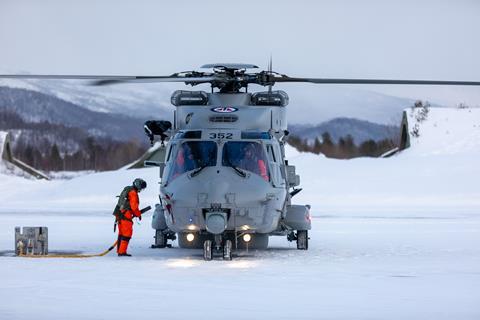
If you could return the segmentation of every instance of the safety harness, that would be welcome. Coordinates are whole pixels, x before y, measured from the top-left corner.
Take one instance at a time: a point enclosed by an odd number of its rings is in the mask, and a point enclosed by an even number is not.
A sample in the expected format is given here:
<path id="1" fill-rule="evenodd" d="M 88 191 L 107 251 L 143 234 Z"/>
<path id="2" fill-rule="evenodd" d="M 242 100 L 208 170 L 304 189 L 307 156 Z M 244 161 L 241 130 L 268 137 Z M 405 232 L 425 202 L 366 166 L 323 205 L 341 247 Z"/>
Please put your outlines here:
<path id="1" fill-rule="evenodd" d="M 126 186 L 118 197 L 119 198 L 117 203 L 114 209 L 113 214 L 115 217 L 114 228 L 113 228 L 115 233 L 116 232 L 116 228 L 118 223 L 122 220 L 134 221 L 130 217 L 130 219 L 125 216 L 125 212 L 131 210 L 129 198 L 129 192 L 135 188 L 132 186 Z"/>
<path id="2" fill-rule="evenodd" d="M 118 197 L 119 198 L 116 206 L 115 207 L 113 214 L 115 217 L 117 222 L 121 220 L 127 220 L 132 221 L 132 219 L 129 219 L 125 217 L 125 212 L 131 210 L 129 198 L 129 192 L 135 188 L 132 186 L 126 186 Z"/>

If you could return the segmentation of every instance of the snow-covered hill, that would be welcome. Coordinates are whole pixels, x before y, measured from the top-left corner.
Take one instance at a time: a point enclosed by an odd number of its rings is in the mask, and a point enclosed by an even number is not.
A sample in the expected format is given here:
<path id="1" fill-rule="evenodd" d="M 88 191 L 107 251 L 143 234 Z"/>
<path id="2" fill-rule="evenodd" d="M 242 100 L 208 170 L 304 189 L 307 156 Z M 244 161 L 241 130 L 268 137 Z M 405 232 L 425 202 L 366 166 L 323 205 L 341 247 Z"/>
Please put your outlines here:
<path id="1" fill-rule="evenodd" d="M 329 215 L 343 213 L 355 215 L 390 214 L 412 215 L 439 214 L 480 213 L 480 189 L 477 184 L 480 179 L 480 168 L 477 160 L 480 153 L 480 109 L 430 108 L 427 118 L 418 124 L 419 137 L 411 136 L 411 147 L 391 158 L 381 159 L 360 158 L 349 160 L 335 160 L 309 154 L 290 152 L 290 162 L 296 165 L 301 175 L 304 191 L 298 195 L 297 201 L 311 203 L 322 214 Z M 420 110 L 407 109 L 410 120 L 410 132 L 417 122 L 416 117 Z"/>
<path id="2" fill-rule="evenodd" d="M 80 105 L 75 104 L 59 98 L 54 95 L 46 94 L 31 90 L 5 87 L 0 86 L 0 107 L 2 112 L 10 112 L 16 114 L 26 123 L 46 123 L 60 125 L 70 128 L 79 128 L 91 135 L 95 136 L 110 137 L 117 140 L 127 140 L 135 138 L 140 139 L 144 138 L 143 129 L 143 122 L 147 119 L 138 117 L 137 114 L 128 116 L 124 114 L 93 111 Z"/>
<path id="3" fill-rule="evenodd" d="M 0 79 L 0 86 L 6 86 L 14 88 L 25 89 L 50 95 L 69 102 L 73 104 L 82 106 L 96 112 L 105 112 L 118 113 L 143 117 L 160 117 L 170 116 L 172 111 L 170 104 L 170 87 L 166 85 L 151 84 L 111 86 L 101 87 L 90 86 L 87 81 L 73 81 L 51 80 L 46 81 L 32 80 L 22 80 Z"/>
<path id="4" fill-rule="evenodd" d="M 407 109 L 408 120 L 411 132 L 416 125 L 418 128 L 418 137 L 411 136 L 411 148 L 404 151 L 404 154 L 411 156 L 450 156 L 461 157 L 466 156 L 465 163 L 475 163 L 474 157 L 480 155 L 480 108 L 429 108 L 425 120 L 421 120 L 420 109 Z"/>

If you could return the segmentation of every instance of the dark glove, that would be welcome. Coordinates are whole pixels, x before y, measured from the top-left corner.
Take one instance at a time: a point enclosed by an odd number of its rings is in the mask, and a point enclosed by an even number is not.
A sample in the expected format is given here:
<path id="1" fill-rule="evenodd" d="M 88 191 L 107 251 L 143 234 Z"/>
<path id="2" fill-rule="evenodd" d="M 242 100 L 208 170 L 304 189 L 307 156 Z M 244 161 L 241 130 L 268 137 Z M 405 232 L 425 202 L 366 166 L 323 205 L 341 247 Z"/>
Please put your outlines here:
<path id="1" fill-rule="evenodd" d="M 141 215 L 137 218 L 141 221 L 142 220 L 142 216 Z"/>

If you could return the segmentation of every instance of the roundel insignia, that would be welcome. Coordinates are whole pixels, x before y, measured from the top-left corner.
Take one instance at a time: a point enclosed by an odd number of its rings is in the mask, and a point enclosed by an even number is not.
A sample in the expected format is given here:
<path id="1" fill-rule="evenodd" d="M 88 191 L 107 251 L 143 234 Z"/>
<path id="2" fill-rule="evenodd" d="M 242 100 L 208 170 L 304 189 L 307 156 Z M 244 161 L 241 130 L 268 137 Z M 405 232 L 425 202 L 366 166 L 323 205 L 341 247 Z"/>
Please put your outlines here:
<path id="1" fill-rule="evenodd" d="M 239 109 L 238 108 L 227 106 L 229 107 L 216 107 L 211 109 L 211 111 L 219 113 L 230 113 L 235 112 Z"/>

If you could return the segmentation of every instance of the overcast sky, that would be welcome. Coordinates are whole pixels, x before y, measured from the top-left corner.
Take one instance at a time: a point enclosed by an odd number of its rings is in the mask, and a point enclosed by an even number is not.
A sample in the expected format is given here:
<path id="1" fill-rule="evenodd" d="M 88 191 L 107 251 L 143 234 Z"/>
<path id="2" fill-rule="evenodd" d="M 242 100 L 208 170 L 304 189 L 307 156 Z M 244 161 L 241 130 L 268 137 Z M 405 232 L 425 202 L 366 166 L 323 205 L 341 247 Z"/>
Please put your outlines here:
<path id="1" fill-rule="evenodd" d="M 205 63 L 218 62 L 244 62 L 266 67 L 270 54 L 274 55 L 274 70 L 294 76 L 328 77 L 393 78 L 449 80 L 480 80 L 480 0 L 433 1 L 337 1 L 201 1 L 197 0 L 155 1 L 84 0 L 80 1 L 52 0 L 0 0 L 0 69 L 15 72 L 59 74 L 112 74 L 161 75 L 196 68 Z M 480 88 L 455 88 L 362 86 L 356 87 L 405 97 L 422 98 L 445 104 L 454 104 L 461 101 L 480 106 Z M 315 90 L 309 85 L 308 90 Z"/>

